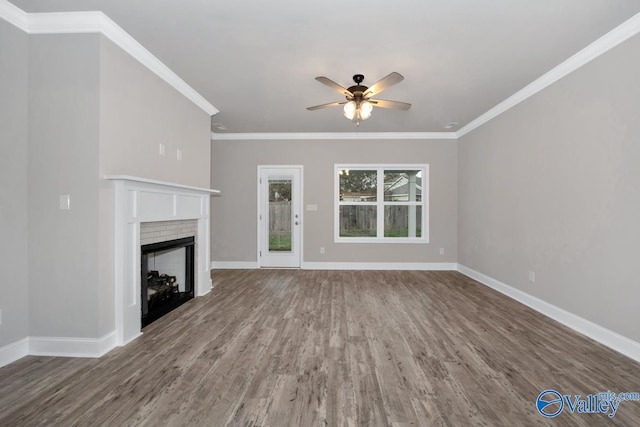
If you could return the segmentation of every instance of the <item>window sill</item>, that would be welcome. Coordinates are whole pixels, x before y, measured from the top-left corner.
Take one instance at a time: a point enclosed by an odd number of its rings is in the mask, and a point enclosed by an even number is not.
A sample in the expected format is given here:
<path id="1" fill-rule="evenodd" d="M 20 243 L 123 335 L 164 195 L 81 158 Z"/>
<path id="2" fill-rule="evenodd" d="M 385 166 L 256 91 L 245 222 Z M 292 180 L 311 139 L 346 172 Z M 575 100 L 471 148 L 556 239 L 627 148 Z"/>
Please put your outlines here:
<path id="1" fill-rule="evenodd" d="M 429 242 L 426 237 L 416 238 L 405 238 L 401 237 L 395 238 L 384 238 L 350 237 L 334 237 L 334 243 L 356 243 L 363 244 L 361 243 L 370 244 L 395 244 L 399 243 L 414 244 L 428 244 Z"/>

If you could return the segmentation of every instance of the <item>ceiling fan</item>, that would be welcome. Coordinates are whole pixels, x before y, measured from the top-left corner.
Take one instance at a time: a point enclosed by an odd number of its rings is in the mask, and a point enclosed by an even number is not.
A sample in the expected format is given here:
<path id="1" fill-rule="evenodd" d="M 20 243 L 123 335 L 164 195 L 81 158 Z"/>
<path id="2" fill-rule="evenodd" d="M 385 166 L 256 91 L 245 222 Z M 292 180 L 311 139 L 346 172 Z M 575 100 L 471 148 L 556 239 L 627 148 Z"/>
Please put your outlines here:
<path id="1" fill-rule="evenodd" d="M 387 108 L 399 110 L 408 110 L 412 104 L 402 102 L 378 99 L 371 98 L 377 95 L 385 89 L 393 85 L 398 83 L 404 79 L 402 75 L 396 72 L 392 72 L 380 80 L 369 87 L 362 85 L 364 78 L 363 74 L 357 74 L 352 77 L 356 85 L 346 88 L 323 76 L 316 77 L 316 80 L 335 90 L 345 96 L 346 101 L 340 101 L 309 107 L 306 109 L 310 111 L 335 106 L 344 105 L 344 116 L 348 119 L 354 121 L 359 126 L 360 121 L 368 119 L 371 115 L 373 107 Z"/>

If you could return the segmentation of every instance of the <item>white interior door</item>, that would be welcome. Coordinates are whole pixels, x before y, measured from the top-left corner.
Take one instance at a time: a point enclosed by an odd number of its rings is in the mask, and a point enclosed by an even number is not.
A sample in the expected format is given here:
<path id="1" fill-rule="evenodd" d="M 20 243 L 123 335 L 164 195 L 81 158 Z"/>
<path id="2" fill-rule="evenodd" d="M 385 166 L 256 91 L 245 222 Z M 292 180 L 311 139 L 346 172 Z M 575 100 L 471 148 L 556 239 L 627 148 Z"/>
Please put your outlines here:
<path id="1" fill-rule="evenodd" d="M 264 267 L 280 267 L 299 268 L 301 263 L 301 252 L 302 220 L 301 216 L 302 196 L 302 166 L 259 166 L 259 266 Z"/>

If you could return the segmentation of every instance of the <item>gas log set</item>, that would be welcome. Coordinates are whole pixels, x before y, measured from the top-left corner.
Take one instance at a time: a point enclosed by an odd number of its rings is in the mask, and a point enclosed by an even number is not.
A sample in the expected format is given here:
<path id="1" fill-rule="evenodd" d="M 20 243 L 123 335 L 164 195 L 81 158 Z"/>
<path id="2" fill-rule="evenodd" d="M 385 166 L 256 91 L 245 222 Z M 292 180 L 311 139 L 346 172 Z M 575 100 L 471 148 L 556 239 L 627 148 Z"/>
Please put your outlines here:
<path id="1" fill-rule="evenodd" d="M 179 295 L 179 286 L 176 280 L 176 276 L 172 276 L 165 274 L 161 274 L 157 271 L 152 270 L 147 273 L 147 294 L 148 308 L 152 309 L 157 305 L 169 300 L 173 297 Z"/>

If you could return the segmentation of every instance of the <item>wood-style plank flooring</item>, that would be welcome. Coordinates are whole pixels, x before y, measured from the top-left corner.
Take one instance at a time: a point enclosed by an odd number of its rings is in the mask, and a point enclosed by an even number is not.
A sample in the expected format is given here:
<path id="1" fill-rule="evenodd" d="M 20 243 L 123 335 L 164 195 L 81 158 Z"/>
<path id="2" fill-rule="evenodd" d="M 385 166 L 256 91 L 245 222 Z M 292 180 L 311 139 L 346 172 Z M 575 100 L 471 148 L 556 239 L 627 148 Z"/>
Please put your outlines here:
<path id="1" fill-rule="evenodd" d="M 640 425 L 640 402 L 622 402 L 613 420 L 601 414 L 570 414 L 567 410 L 549 421 L 536 412 L 535 399 L 540 392 L 551 387 L 563 393 L 585 395 L 599 391 L 640 392 L 640 364 L 594 342 L 456 272 L 375 271 L 225 270 L 213 272 L 215 289 L 206 296 L 193 300 L 146 328 L 143 337 L 96 360 L 29 356 L 0 369 L 0 426 L 60 425 L 237 426 L 390 426 L 470 425 L 487 426 L 546 425 L 555 426 Z"/>

